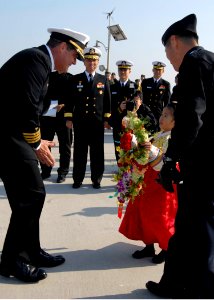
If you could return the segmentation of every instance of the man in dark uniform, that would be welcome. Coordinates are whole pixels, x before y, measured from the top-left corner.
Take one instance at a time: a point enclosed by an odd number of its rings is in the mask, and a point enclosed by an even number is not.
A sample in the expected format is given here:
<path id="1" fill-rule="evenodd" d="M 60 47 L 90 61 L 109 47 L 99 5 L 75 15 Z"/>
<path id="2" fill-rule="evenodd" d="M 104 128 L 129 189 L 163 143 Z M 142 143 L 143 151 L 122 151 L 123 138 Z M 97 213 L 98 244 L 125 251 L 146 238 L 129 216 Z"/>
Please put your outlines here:
<path id="1" fill-rule="evenodd" d="M 72 134 L 72 129 L 66 127 L 66 122 L 64 116 L 64 109 L 66 96 L 66 92 L 70 83 L 72 79 L 72 74 L 68 73 L 59 74 L 58 72 L 53 72 L 50 74 L 48 90 L 46 97 L 51 101 L 54 106 L 50 111 L 54 112 L 52 115 L 49 111 L 42 115 L 40 120 L 41 136 L 42 139 L 52 141 L 56 134 L 58 139 L 59 145 L 59 167 L 57 170 L 58 175 L 57 179 L 57 183 L 61 183 L 65 181 L 66 175 L 68 174 L 69 170 L 71 156 Z M 41 174 L 43 179 L 49 178 L 51 175 L 52 166 L 48 166 L 44 164 L 40 163 L 41 168 L 42 172 Z M 71 99 L 68 100 L 71 101 Z"/>
<path id="2" fill-rule="evenodd" d="M 152 63 L 153 65 L 153 77 L 144 79 L 141 84 L 141 90 L 143 94 L 144 104 L 146 104 L 152 111 L 156 119 L 157 123 L 158 124 L 159 124 L 159 119 L 162 112 L 164 106 L 166 106 L 169 101 L 171 95 L 170 88 L 170 83 L 162 78 L 163 72 L 164 74 L 164 69 L 166 65 L 164 63 L 157 61 L 156 61 Z M 157 125 L 157 131 L 159 130 L 159 126 Z"/>
<path id="3" fill-rule="evenodd" d="M 114 83 L 119 80 L 116 78 L 116 75 L 113 71 L 111 74 L 111 79 L 112 83 Z"/>
<path id="4" fill-rule="evenodd" d="M 18 52 L 3 65 L 0 70 L 1 93 L 0 104 L 0 133 L 2 142 L 0 149 L 0 177 L 3 182 L 12 212 L 9 225 L 3 247 L 0 266 L 0 274 L 7 277 L 13 276 L 25 282 L 36 282 L 47 277 L 46 272 L 38 267 L 53 267 L 62 264 L 65 260 L 63 256 L 53 256 L 44 251 L 40 246 L 39 227 L 39 221 L 45 199 L 46 192 L 39 168 L 38 160 L 43 163 L 49 166 L 53 166 L 55 161 L 48 147 L 54 147 L 54 142 L 47 141 L 41 139 L 40 126 L 40 116 L 49 105 L 43 98 L 47 92 L 49 74 L 55 69 L 60 73 L 65 73 L 70 65 L 75 64 L 77 58 L 81 59 L 83 55 L 83 50 L 89 39 L 87 35 L 66 29 L 52 29 L 47 30 L 52 34 L 46 45 L 28 49 Z"/>
<path id="5" fill-rule="evenodd" d="M 129 78 L 133 64 L 131 61 L 125 60 L 121 60 L 116 62 L 118 69 L 119 80 L 110 86 L 111 90 L 111 111 L 110 124 L 113 129 L 113 137 L 115 149 L 115 156 L 118 163 L 119 157 L 119 151 L 121 131 L 122 119 L 127 113 L 126 106 L 127 101 L 131 99 L 136 91 L 137 91 L 138 87 L 135 82 L 131 81 Z"/>
<path id="6" fill-rule="evenodd" d="M 71 88 L 71 97 L 72 101 L 68 103 L 66 110 L 65 116 L 67 120 L 66 124 L 70 129 L 73 125 L 74 131 L 74 144 L 73 167 L 73 188 L 79 188 L 84 180 L 87 162 L 88 148 L 90 149 L 90 157 L 91 179 L 93 187 L 94 188 L 99 190 L 104 171 L 104 126 L 108 126 L 107 122 L 110 116 L 110 94 L 109 81 L 105 76 L 95 72 L 99 63 L 99 59 L 101 55 L 101 51 L 95 47 L 91 47 L 84 50 L 84 62 L 86 69 L 83 73 L 78 74 L 73 77 L 73 84 Z"/>
<path id="7" fill-rule="evenodd" d="M 191 14 L 171 25 L 162 36 L 162 42 L 165 47 L 166 55 L 175 70 L 179 72 L 178 85 L 178 99 L 175 114 L 175 126 L 172 130 L 168 148 L 164 160 L 165 162 L 160 172 L 160 182 L 167 191 L 173 191 L 172 182 L 184 181 L 178 184 L 178 209 L 175 224 L 175 233 L 169 242 L 163 275 L 159 283 L 149 281 L 146 286 L 151 292 L 159 296 L 173 298 L 214 299 L 214 200 L 213 177 L 210 173 L 214 168 L 214 161 L 211 156 L 214 142 L 213 125 L 214 97 L 214 53 L 206 50 L 198 45 L 198 37 L 196 29 L 197 20 L 195 14 Z M 180 180 L 175 166 L 178 161 L 180 166 Z"/>

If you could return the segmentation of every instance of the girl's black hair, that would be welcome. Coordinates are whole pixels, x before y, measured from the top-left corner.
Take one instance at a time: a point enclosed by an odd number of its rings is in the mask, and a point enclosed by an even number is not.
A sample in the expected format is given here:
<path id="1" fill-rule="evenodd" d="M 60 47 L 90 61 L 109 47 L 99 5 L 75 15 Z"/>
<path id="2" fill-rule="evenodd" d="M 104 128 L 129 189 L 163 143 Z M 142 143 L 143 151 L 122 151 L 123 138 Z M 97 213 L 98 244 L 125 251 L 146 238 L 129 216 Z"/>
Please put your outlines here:
<path id="1" fill-rule="evenodd" d="M 176 104 L 172 102 L 168 102 L 168 103 L 165 107 L 171 110 L 173 113 L 174 114 L 176 108 Z"/>
<path id="2" fill-rule="evenodd" d="M 135 97 L 139 97 L 142 101 L 143 98 L 143 95 L 141 91 L 139 90 L 137 90 L 132 96 L 132 101 Z"/>

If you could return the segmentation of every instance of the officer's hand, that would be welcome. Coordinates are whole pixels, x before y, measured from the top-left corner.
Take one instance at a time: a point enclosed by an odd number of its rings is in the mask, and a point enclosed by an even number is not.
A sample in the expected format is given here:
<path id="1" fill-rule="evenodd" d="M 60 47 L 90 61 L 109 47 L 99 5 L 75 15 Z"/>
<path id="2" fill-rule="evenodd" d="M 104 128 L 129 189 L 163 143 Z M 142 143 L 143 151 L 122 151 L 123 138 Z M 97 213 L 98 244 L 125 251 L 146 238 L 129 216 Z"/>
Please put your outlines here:
<path id="1" fill-rule="evenodd" d="M 55 108 L 58 113 L 65 105 L 63 104 L 58 104 Z"/>
<path id="2" fill-rule="evenodd" d="M 172 161 L 165 161 L 160 172 L 158 177 L 157 182 L 161 184 L 165 190 L 172 193 L 173 191 L 174 193 L 173 183 L 178 183 L 181 181 L 181 177 L 179 172 L 176 167 L 176 162 Z"/>
<path id="3" fill-rule="evenodd" d="M 36 155 L 39 161 L 44 164 L 48 166 L 52 166 L 53 167 L 55 163 L 55 160 L 50 150 L 50 148 L 55 146 L 55 143 L 53 141 L 41 140 L 40 148 L 37 150 L 35 150 Z"/>
<path id="4" fill-rule="evenodd" d="M 66 120 L 66 126 L 67 128 L 72 129 L 73 127 L 73 122 L 70 120 Z"/>
<path id="5" fill-rule="evenodd" d="M 104 128 L 109 129 L 111 129 L 111 127 L 107 121 L 105 121 L 104 124 Z"/>

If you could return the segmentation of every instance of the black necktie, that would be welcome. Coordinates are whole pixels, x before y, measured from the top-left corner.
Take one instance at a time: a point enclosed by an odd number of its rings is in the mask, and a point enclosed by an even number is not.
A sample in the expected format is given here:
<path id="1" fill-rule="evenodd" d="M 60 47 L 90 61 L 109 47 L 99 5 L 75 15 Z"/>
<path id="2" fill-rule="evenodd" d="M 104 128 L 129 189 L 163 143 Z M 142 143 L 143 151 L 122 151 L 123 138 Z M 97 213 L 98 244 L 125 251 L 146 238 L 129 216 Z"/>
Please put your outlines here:
<path id="1" fill-rule="evenodd" d="M 93 75 L 91 74 L 89 74 L 89 82 L 92 82 L 93 80 Z"/>

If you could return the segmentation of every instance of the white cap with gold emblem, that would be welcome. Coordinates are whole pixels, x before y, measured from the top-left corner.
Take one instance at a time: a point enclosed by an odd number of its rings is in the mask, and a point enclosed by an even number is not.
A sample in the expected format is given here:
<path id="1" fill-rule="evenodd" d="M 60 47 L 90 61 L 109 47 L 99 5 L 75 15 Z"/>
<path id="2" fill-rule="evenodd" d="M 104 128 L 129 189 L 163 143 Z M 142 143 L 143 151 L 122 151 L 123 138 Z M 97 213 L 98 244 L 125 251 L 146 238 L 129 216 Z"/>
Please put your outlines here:
<path id="1" fill-rule="evenodd" d="M 124 69 L 122 68 L 127 69 L 132 69 L 130 68 L 134 65 L 133 64 L 131 61 L 127 60 L 120 60 L 116 62 L 116 66 L 117 65 L 119 69 Z"/>
<path id="2" fill-rule="evenodd" d="M 60 29 L 56 28 L 47 28 L 48 32 L 51 33 L 51 38 L 54 38 L 63 42 L 69 43 L 70 44 L 76 49 L 78 53 L 78 57 L 76 57 L 80 60 L 83 60 L 83 50 L 87 45 L 88 41 L 89 43 L 90 38 L 89 36 L 80 32 L 79 32 L 65 28 Z"/>
<path id="3" fill-rule="evenodd" d="M 101 57 L 102 53 L 98 48 L 94 47 L 88 47 L 86 48 L 85 48 L 83 52 L 84 56 L 84 58 L 91 59 L 99 59 Z"/>
<path id="4" fill-rule="evenodd" d="M 153 68 L 158 69 L 162 69 L 167 66 L 166 65 L 166 64 L 162 62 L 158 61 L 154 61 L 153 64 L 152 62 Z"/>

